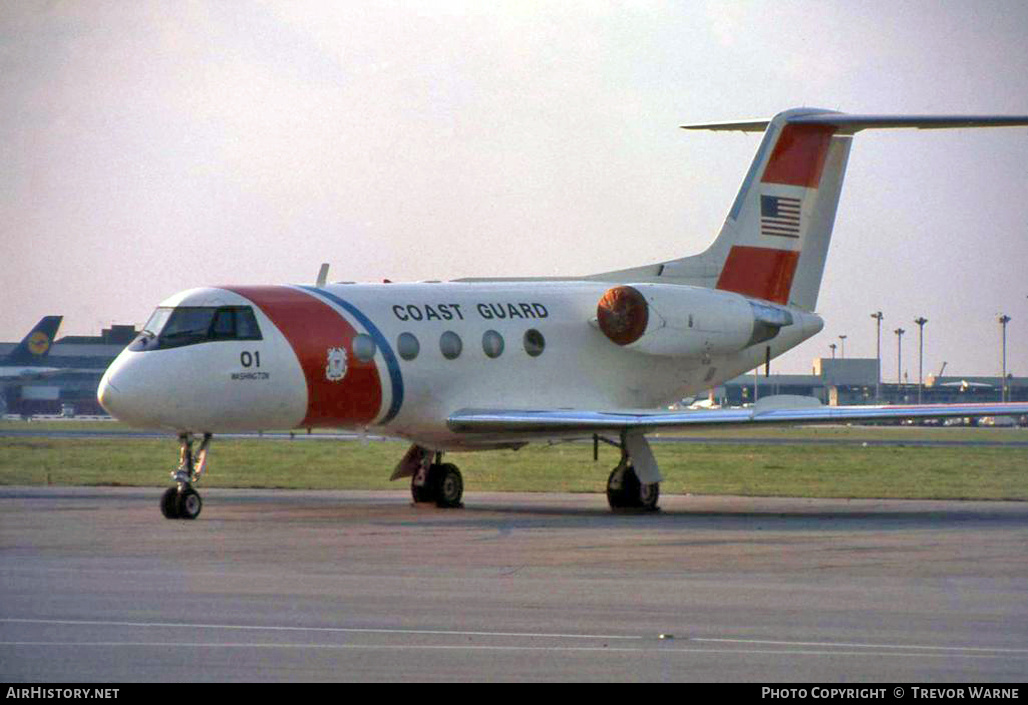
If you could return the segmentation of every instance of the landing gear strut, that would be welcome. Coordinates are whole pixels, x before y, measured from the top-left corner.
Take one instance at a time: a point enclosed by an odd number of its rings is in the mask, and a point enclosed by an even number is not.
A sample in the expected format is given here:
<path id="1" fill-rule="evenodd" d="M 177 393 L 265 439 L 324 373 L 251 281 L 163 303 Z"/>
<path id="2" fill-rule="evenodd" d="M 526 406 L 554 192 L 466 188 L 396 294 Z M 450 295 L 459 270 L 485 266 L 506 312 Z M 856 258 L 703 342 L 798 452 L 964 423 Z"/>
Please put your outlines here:
<path id="1" fill-rule="evenodd" d="M 442 463 L 442 452 L 433 454 L 417 446 L 413 446 L 405 461 L 410 457 L 415 448 L 420 452 L 417 469 L 412 476 L 411 483 L 412 496 L 415 503 L 433 503 L 442 508 L 451 508 L 462 507 L 463 481 L 457 466 L 451 463 Z"/>
<path id="2" fill-rule="evenodd" d="M 205 433 L 198 449 L 194 454 L 192 434 L 184 433 L 179 436 L 181 446 L 180 465 L 171 474 L 177 485 L 166 490 L 161 498 L 161 512 L 166 519 L 197 519 L 202 508 L 202 499 L 193 487 L 194 483 L 198 482 L 205 471 L 209 446 L 213 434 Z"/>
<path id="3" fill-rule="evenodd" d="M 645 511 L 658 511 L 659 482 L 644 483 L 639 479 L 624 441 L 621 445 L 621 460 L 608 477 L 607 486 L 607 496 L 609 505 L 613 510 L 626 509 L 633 509 Z"/>

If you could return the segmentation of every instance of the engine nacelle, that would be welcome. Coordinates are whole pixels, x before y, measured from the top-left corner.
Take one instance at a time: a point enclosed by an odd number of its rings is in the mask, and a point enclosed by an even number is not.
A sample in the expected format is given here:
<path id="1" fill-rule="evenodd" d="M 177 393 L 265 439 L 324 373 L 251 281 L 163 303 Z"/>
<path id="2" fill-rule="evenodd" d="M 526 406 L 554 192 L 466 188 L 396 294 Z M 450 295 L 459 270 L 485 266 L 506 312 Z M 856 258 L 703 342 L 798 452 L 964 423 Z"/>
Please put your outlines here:
<path id="1" fill-rule="evenodd" d="M 793 316 L 784 308 L 751 300 L 734 293 L 683 285 L 638 284 L 612 287 L 602 296 L 598 304 L 596 321 L 599 328 L 611 341 L 625 348 L 652 355 L 698 357 L 735 352 L 775 337 L 781 328 L 793 323 Z"/>

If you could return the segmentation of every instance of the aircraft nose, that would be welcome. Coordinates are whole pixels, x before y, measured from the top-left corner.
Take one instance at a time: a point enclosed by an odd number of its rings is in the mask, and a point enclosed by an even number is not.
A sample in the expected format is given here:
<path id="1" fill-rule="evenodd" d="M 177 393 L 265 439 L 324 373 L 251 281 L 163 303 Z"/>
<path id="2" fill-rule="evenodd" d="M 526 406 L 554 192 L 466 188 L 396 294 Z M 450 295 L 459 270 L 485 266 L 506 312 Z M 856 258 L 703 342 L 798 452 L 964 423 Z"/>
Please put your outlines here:
<path id="1" fill-rule="evenodd" d="M 109 370 L 103 376 L 99 384 L 97 392 L 97 399 L 101 406 L 113 417 L 120 418 L 118 411 L 118 398 L 120 393 L 112 378 L 114 377 Z"/>
<path id="2" fill-rule="evenodd" d="M 118 358 L 103 375 L 97 390 L 97 398 L 101 406 L 114 418 L 130 425 L 145 427 L 152 420 L 146 404 L 146 393 L 139 371 L 133 360 Z"/>

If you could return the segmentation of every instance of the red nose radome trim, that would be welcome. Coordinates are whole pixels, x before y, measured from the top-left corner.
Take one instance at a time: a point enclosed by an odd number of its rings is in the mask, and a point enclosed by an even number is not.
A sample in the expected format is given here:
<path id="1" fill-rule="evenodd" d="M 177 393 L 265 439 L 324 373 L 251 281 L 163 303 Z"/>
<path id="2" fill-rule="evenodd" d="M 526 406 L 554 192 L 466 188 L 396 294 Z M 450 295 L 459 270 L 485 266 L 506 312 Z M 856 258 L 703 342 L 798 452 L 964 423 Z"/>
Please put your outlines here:
<path id="1" fill-rule="evenodd" d="M 260 308 L 283 334 L 293 349 L 304 373 L 307 385 L 308 407 L 301 427 L 327 426 L 332 427 L 366 424 L 375 420 L 381 408 L 383 395 L 380 377 L 374 362 L 360 362 L 353 353 L 352 345 L 358 331 L 329 305 L 309 294 L 289 287 L 263 286 L 225 288 L 247 298 Z M 329 380 L 326 370 L 330 350 L 343 347 L 346 358 L 346 373 L 340 381 Z"/>
<path id="2" fill-rule="evenodd" d="M 609 289 L 599 300 L 597 308 L 597 319 L 600 330 L 612 341 L 620 345 L 628 345 L 638 340 L 644 333 L 648 324 L 648 306 L 644 296 L 635 288 L 628 286 L 619 286 Z"/>
<path id="3" fill-rule="evenodd" d="M 800 252 L 741 246 L 732 246 L 715 288 L 730 291 L 780 304 L 787 304 Z"/>

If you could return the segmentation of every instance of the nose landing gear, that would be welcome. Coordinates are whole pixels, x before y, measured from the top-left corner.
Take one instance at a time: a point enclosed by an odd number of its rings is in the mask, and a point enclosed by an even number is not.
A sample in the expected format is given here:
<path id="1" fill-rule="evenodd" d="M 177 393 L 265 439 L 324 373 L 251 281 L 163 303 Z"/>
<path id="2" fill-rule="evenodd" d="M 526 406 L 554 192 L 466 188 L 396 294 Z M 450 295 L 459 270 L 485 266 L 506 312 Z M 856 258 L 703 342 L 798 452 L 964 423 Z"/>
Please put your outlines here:
<path id="1" fill-rule="evenodd" d="M 213 434 L 205 433 L 198 449 L 194 455 L 192 434 L 184 433 L 179 436 L 181 446 L 180 463 L 177 469 L 171 473 L 176 483 L 175 487 L 168 488 L 161 497 L 161 512 L 166 519 L 197 519 L 202 508 L 202 499 L 192 485 L 199 481 L 205 470 L 209 446 Z"/>

